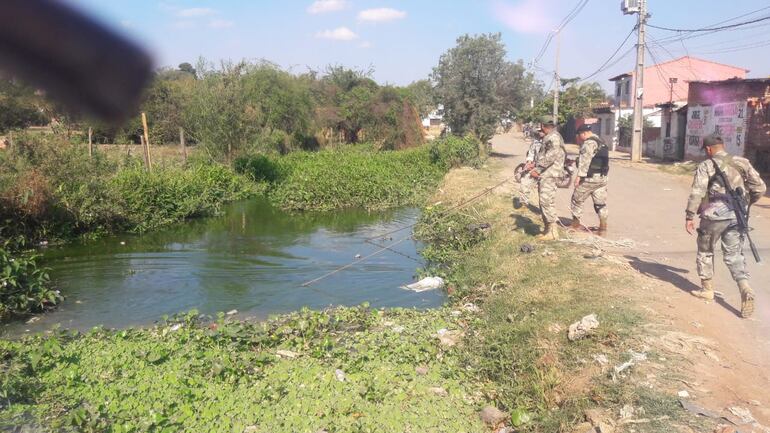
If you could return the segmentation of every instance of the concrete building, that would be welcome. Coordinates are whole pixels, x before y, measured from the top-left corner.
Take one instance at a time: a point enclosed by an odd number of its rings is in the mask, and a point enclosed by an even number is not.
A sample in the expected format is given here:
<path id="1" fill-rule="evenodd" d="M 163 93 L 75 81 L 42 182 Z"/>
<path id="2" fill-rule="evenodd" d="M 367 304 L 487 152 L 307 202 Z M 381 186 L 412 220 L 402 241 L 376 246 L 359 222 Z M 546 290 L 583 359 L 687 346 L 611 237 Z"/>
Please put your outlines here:
<path id="1" fill-rule="evenodd" d="M 766 174 L 770 173 L 770 79 L 734 79 L 706 82 L 690 82 L 688 97 L 689 101 L 686 128 L 685 157 L 692 159 L 703 159 L 701 146 L 704 137 L 711 134 L 719 134 L 725 142 L 728 152 L 749 158 L 760 173 Z"/>
<path id="2" fill-rule="evenodd" d="M 694 81 L 710 81 L 734 78 L 745 78 L 748 70 L 742 68 L 709 61 L 689 56 L 685 56 L 674 60 L 646 67 L 644 73 L 643 114 L 647 123 L 658 129 L 657 133 L 647 128 L 643 136 L 645 155 L 668 157 L 683 156 L 684 143 L 678 127 L 683 115 L 679 110 L 688 103 L 689 84 Z M 632 116 L 634 101 L 634 72 L 617 75 L 609 80 L 614 83 L 614 92 L 610 109 L 601 106 L 594 111 L 606 129 L 612 128 L 612 134 L 606 133 L 602 136 L 607 143 L 612 143 L 615 150 L 630 152 L 630 137 L 621 137 L 619 126 L 622 118 Z M 668 134 L 659 130 L 668 126 Z M 665 155 L 661 153 L 666 148 Z"/>

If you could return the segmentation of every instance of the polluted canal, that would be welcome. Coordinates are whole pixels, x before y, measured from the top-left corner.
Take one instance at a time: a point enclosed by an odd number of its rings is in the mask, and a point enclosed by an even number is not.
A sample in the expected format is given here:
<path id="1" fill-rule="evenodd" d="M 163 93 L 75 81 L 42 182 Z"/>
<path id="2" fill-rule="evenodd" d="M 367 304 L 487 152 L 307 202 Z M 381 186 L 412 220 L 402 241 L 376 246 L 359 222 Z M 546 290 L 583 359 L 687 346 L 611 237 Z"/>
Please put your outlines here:
<path id="1" fill-rule="evenodd" d="M 261 318 L 306 307 L 317 309 L 339 305 L 357 305 L 367 301 L 374 307 L 407 307 L 428 308 L 441 305 L 445 299 L 444 291 L 434 290 L 416 293 L 399 287 L 414 281 L 416 268 L 420 267 L 417 244 L 411 238 L 392 247 L 397 253 L 386 251 L 307 286 L 301 285 L 381 249 L 365 240 L 414 223 L 420 213 L 415 208 L 372 213 L 358 210 L 348 210 L 325 214 L 287 214 L 260 199 L 231 204 L 220 217 L 197 220 L 140 236 L 122 235 L 49 248 L 44 251 L 44 265 L 51 269 L 51 276 L 66 298 L 58 309 L 25 322 L 6 325 L 4 333 L 11 335 L 48 330 L 58 324 L 65 328 L 83 330 L 100 325 L 110 328 L 152 324 L 163 316 L 196 309 L 205 314 L 237 310 L 240 316 Z M 410 233 L 404 231 L 392 235 L 396 240 Z M 391 243 L 390 239 L 382 239 L 378 242 Z"/>

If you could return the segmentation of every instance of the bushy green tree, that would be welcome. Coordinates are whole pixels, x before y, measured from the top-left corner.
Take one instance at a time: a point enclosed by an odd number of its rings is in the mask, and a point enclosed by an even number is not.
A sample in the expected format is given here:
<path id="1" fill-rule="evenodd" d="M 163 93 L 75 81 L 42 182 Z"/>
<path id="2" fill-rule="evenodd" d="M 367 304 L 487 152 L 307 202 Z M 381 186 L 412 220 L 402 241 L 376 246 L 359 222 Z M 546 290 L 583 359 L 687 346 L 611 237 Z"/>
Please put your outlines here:
<path id="1" fill-rule="evenodd" d="M 531 74 L 527 73 L 521 63 L 512 63 L 506 60 L 506 50 L 499 33 L 472 36 L 464 35 L 457 39 L 457 45 L 442 55 L 432 74 L 437 98 L 444 105 L 445 118 L 453 133 L 461 135 L 470 132 L 483 140 L 489 139 L 494 133 L 501 120 L 512 115 L 527 105 L 531 96 L 536 96 L 539 91 L 539 85 Z"/>

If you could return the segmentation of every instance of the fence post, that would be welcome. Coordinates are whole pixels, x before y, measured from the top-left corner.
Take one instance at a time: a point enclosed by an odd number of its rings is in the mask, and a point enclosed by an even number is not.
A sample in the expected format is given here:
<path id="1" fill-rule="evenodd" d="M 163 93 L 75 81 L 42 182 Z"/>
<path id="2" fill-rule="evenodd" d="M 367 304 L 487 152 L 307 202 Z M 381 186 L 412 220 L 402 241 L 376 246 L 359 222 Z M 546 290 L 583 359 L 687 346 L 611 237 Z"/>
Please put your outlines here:
<path id="1" fill-rule="evenodd" d="M 151 171 L 152 167 L 149 139 L 148 132 L 148 127 L 146 115 L 143 111 L 141 115 L 143 129 L 143 133 L 145 154 L 146 164 L 148 171 Z"/>
<path id="2" fill-rule="evenodd" d="M 150 171 L 149 162 L 149 158 L 148 149 L 143 135 L 140 135 L 140 142 L 143 153 L 143 158 L 146 170 Z"/>
<path id="3" fill-rule="evenodd" d="M 180 145 L 183 157 L 184 164 L 186 165 L 187 163 L 187 154 L 184 130 L 181 126 L 179 129 Z"/>
<path id="4" fill-rule="evenodd" d="M 93 150 L 92 131 L 92 127 L 89 127 L 88 130 L 88 146 L 89 158 L 92 158 L 93 156 Z"/>

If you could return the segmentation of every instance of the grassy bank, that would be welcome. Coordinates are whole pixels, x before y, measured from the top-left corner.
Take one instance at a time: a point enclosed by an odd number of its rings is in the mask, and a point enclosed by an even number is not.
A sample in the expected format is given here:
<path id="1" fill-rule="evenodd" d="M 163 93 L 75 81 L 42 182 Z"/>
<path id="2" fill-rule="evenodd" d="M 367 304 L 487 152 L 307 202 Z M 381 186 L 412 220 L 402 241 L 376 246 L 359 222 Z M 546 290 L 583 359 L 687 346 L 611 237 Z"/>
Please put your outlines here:
<path id="1" fill-rule="evenodd" d="M 512 212 L 509 193 L 497 192 L 447 217 L 444 209 L 468 197 L 469 192 L 482 190 L 495 182 L 493 175 L 503 169 L 503 162 L 498 160 L 486 171 L 462 169 L 451 172 L 432 201 L 443 203 L 427 210 L 415 233 L 430 244 L 423 254 L 429 259 L 428 273 L 444 275 L 455 305 L 471 303 L 480 307 L 480 312 L 466 334 L 459 356 L 469 376 L 482 387 L 489 403 L 513 415 L 528 413 L 532 418 L 521 431 L 540 432 L 588 431 L 586 412 L 600 413 L 605 422 L 620 426 L 620 408 L 631 407 L 643 414 L 644 421 L 632 426 L 636 432 L 666 432 L 698 426 L 696 421 L 686 415 L 673 393 L 646 385 L 645 379 L 661 373 L 635 366 L 623 374 L 615 374 L 613 367 L 627 362 L 636 353 L 652 354 L 644 326 L 646 316 L 636 309 L 632 292 L 641 284 L 637 278 L 615 262 L 596 257 L 583 246 L 562 242 L 537 242 L 532 237 L 539 229 L 538 216 L 526 209 Z M 571 342 L 566 336 L 569 325 L 590 314 L 596 314 L 601 325 L 586 338 Z M 524 244 L 534 245 L 534 252 L 521 252 Z"/>
<path id="2" fill-rule="evenodd" d="M 613 366 L 629 361 L 631 352 L 650 351 L 641 335 L 644 319 L 622 289 L 638 283 L 611 262 L 586 258 L 583 251 L 566 243 L 534 243 L 535 215 L 526 211 L 512 214 L 508 194 L 491 194 L 472 206 L 448 215 L 444 210 L 494 182 L 499 165 L 479 170 L 453 169 L 431 201 L 444 203 L 427 208 L 416 233 L 430 244 L 425 254 L 429 262 L 427 272 L 446 276 L 451 301 L 447 307 L 431 311 L 393 310 L 379 311 L 361 307 L 318 312 L 302 311 L 258 324 L 227 320 L 199 321 L 195 312 L 150 329 L 96 330 L 84 335 L 59 334 L 0 343 L 1 394 L 0 425 L 38 424 L 54 431 L 130 431 L 341 432 L 469 432 L 492 431 L 481 423 L 478 413 L 485 406 L 495 406 L 508 416 L 503 422 L 523 432 L 583 432 L 586 409 L 597 408 L 607 422 L 618 423 L 620 409 L 627 406 L 644 411 L 644 422 L 632 425 L 637 432 L 667 432 L 676 426 L 691 425 L 672 396 L 644 385 L 644 370 L 614 374 Z M 601 323 L 587 338 L 569 342 L 566 330 L 570 324 L 593 312 Z M 524 254 L 518 246 L 532 242 L 536 251 Z"/>
<path id="3" fill-rule="evenodd" d="M 13 148 L 0 153 L 0 224 L 4 225 L 3 236 L 23 235 L 29 242 L 67 240 L 78 236 L 127 231 L 143 232 L 189 218 L 214 214 L 227 202 L 244 198 L 260 192 L 254 184 L 228 167 L 209 161 L 191 162 L 186 168 L 179 165 L 158 165 L 148 174 L 137 158 L 127 157 L 121 160 L 109 159 L 99 152 L 89 157 L 86 148 L 54 136 L 19 136 Z"/>

